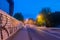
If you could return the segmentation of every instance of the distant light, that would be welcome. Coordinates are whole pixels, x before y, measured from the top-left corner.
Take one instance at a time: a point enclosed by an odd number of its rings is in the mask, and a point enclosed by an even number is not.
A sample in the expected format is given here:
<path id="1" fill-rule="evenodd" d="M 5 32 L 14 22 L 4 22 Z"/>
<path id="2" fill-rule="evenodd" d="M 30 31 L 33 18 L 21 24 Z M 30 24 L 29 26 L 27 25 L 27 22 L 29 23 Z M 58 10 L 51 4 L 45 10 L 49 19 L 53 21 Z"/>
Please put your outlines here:
<path id="1" fill-rule="evenodd" d="M 28 24 L 28 20 L 27 18 L 24 22 L 24 24 Z"/>
<path id="2" fill-rule="evenodd" d="M 44 15 L 41 14 L 37 16 L 37 23 L 41 25 L 45 23 L 45 20 Z"/>
<path id="3" fill-rule="evenodd" d="M 28 19 L 24 20 L 27 21 L 28 21 Z"/>

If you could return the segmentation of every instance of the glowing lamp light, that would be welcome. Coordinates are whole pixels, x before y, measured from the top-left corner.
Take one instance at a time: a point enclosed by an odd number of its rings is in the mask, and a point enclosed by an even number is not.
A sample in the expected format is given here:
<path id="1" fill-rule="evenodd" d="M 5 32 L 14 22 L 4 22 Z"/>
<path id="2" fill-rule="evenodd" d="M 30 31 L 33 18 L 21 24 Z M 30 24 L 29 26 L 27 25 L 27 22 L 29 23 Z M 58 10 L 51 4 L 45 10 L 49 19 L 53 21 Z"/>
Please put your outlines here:
<path id="1" fill-rule="evenodd" d="M 43 24 L 45 23 L 45 20 L 43 15 L 41 14 L 37 16 L 37 20 L 38 24 L 42 25 Z"/>

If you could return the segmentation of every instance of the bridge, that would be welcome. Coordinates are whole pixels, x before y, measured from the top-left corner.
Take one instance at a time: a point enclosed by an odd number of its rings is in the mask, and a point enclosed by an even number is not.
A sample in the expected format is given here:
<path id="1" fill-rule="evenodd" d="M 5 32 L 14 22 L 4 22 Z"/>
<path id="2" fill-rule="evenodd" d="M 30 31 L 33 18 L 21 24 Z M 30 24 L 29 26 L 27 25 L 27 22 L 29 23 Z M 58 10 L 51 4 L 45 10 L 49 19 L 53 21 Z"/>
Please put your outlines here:
<path id="1" fill-rule="evenodd" d="M 0 11 L 0 40 L 60 40 L 60 28 L 52 28 L 42 27 L 38 27 L 35 25 L 23 25 L 23 23 L 22 22 L 17 20 L 14 18 L 10 16 L 5 12 L 1 10 Z"/>

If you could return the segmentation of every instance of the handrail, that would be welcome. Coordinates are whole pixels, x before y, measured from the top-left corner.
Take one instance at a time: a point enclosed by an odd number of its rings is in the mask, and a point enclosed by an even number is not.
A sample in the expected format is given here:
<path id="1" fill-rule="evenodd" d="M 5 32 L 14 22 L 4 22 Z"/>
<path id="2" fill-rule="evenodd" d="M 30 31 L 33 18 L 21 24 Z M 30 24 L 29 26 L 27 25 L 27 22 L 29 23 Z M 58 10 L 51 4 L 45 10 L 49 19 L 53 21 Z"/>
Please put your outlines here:
<path id="1" fill-rule="evenodd" d="M 1 15 L 0 20 L 1 18 L 0 23 L 0 33 L 1 35 L 0 40 L 5 40 L 17 32 L 18 30 L 22 28 L 21 26 L 20 28 L 20 24 L 21 22 L 10 16 L 5 12 L 1 10 L 0 11 L 0 17 Z M 2 17 L 3 17 L 3 18 L 2 19 Z M 5 23 L 5 24 L 4 25 L 4 23 Z M 5 31 L 4 32 L 4 30 L 5 30 Z M 6 34 L 6 35 L 5 36 L 5 34 Z"/>
<path id="2" fill-rule="evenodd" d="M 1 26 L 3 25 L 0 26 L 1 35 L 1 39 L 3 40 L 2 30 L 5 30 L 7 33 L 9 37 L 9 34 L 6 28 L 5 27 L 8 21 L 7 16 L 6 17 L 6 21 L 5 25 Z M 1 20 L 0 24 L 2 24 L 2 22 L 3 18 L 2 20 L 3 14 L 0 13 L 0 22 Z"/>

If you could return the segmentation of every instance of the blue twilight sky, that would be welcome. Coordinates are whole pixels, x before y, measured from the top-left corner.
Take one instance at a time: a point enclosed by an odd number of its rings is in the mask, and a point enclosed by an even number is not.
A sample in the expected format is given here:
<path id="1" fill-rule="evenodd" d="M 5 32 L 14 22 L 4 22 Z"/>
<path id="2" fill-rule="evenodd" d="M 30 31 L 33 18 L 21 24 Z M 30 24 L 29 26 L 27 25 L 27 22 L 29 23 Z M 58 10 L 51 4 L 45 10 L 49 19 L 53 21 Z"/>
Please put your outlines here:
<path id="1" fill-rule="evenodd" d="M 25 18 L 34 18 L 35 19 L 39 12 L 39 10 L 40 12 L 42 8 L 46 7 L 50 7 L 52 11 L 60 11 L 60 0 L 14 0 L 15 6 L 14 13 L 18 12 L 22 12 Z"/>
<path id="2" fill-rule="evenodd" d="M 22 12 L 22 13 L 25 19 L 26 18 L 34 18 L 35 19 L 38 14 L 41 10 L 42 8 L 49 7 L 51 8 L 51 11 L 60 11 L 60 0 L 14 0 L 14 13 L 18 12 Z M 6 0 L 0 0 L 0 9 L 5 10 L 3 11 L 9 12 L 9 5 Z"/>

